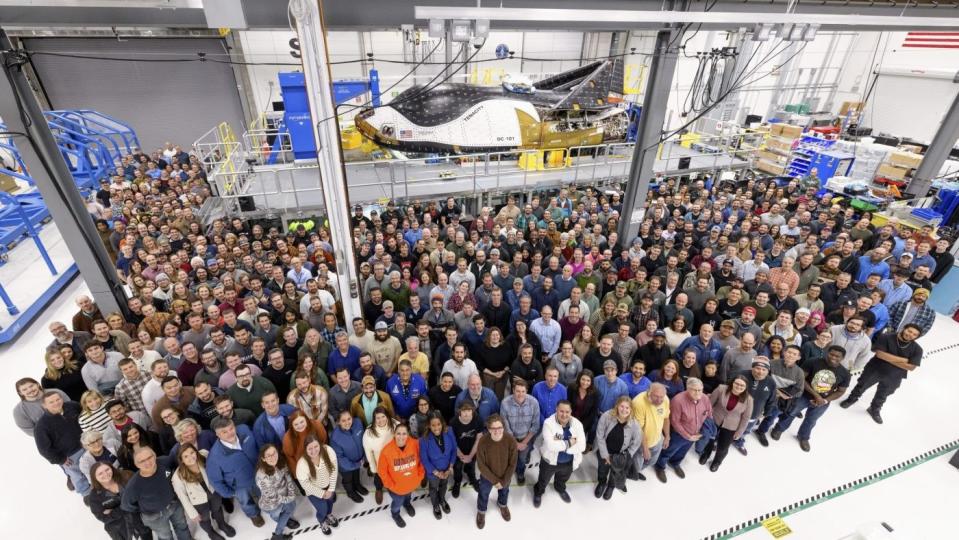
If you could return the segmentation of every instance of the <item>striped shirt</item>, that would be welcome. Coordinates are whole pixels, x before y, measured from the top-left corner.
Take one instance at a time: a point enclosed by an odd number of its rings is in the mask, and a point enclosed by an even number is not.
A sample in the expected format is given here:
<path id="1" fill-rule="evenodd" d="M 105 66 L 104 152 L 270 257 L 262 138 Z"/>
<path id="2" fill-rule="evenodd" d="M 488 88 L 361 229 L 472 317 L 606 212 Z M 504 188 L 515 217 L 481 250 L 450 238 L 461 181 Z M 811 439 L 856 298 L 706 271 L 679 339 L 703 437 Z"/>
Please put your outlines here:
<path id="1" fill-rule="evenodd" d="M 106 408 L 106 403 L 103 403 L 99 408 L 87 414 L 81 414 L 78 420 L 82 432 L 93 431 L 104 433 L 111 427 L 112 420 L 107 413 Z"/>

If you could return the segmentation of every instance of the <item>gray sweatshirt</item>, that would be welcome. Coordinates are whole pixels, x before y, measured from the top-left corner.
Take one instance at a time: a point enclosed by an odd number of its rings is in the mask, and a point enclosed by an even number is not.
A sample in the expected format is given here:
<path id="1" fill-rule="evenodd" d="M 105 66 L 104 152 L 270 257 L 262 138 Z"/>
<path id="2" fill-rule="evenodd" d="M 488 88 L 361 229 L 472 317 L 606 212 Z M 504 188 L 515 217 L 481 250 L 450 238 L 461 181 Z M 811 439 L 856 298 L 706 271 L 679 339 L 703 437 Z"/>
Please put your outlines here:
<path id="1" fill-rule="evenodd" d="M 31 401 L 22 400 L 14 407 L 13 412 L 15 423 L 20 429 L 30 437 L 34 437 L 34 429 L 37 422 L 44 415 L 44 410 L 42 407 L 42 399 Z M 71 400 L 62 390 L 55 389 L 54 391 L 60 394 L 65 403 Z"/>
<path id="2" fill-rule="evenodd" d="M 774 380 L 777 389 L 789 395 L 791 399 L 797 397 L 803 393 L 805 375 L 802 369 L 797 365 L 787 367 L 783 359 L 778 359 L 771 362 L 770 371 L 770 377 Z"/>
<path id="3" fill-rule="evenodd" d="M 751 369 L 752 360 L 757 356 L 755 350 L 751 349 L 744 353 L 738 346 L 737 348 L 727 350 L 724 355 L 718 372 L 719 380 L 724 384 L 728 382 L 730 377 L 740 372 Z"/>

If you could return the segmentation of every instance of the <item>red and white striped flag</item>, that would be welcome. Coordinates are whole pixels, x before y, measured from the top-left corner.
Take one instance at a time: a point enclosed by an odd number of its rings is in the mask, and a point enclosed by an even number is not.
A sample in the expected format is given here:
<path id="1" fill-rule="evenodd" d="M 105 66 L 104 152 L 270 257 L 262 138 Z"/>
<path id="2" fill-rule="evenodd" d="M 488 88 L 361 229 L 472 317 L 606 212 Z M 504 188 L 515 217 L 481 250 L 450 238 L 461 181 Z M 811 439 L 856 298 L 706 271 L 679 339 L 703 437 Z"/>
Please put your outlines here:
<path id="1" fill-rule="evenodd" d="M 908 32 L 902 45 L 905 48 L 921 48 L 944 49 L 959 49 L 959 32 Z"/>

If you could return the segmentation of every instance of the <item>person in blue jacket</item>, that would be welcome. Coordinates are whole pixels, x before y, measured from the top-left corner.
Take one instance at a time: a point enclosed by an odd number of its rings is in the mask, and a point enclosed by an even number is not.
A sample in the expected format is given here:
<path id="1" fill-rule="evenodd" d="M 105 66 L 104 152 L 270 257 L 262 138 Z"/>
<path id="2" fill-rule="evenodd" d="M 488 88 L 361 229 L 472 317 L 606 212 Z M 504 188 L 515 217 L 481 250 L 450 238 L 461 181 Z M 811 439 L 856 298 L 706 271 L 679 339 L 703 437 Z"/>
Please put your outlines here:
<path id="1" fill-rule="evenodd" d="M 420 440 L 420 459 L 424 466 L 429 487 L 429 493 L 433 514 L 437 520 L 441 519 L 443 513 L 450 514 L 450 508 L 446 500 L 447 489 L 452 475 L 456 458 L 457 442 L 452 430 L 448 428 L 441 414 L 437 410 L 430 413 L 427 433 Z"/>
<path id="2" fill-rule="evenodd" d="M 714 331 L 712 326 L 708 323 L 705 323 L 700 327 L 698 335 L 694 335 L 687 338 L 676 348 L 674 355 L 677 360 L 681 360 L 686 350 L 689 349 L 696 352 L 697 363 L 700 367 L 704 366 L 707 361 L 712 360 L 720 363 L 725 351 L 716 339 L 713 338 Z"/>
<path id="3" fill-rule="evenodd" d="M 253 434 L 258 448 L 270 443 L 281 448 L 288 426 L 288 417 L 297 409 L 293 406 L 285 403 L 281 404 L 277 392 L 269 391 L 262 396 L 261 405 L 264 410 L 255 421 L 253 427 Z"/>
<path id="4" fill-rule="evenodd" d="M 421 375 L 412 372 L 412 363 L 405 359 L 400 361 L 397 372 L 391 376 L 387 383 L 387 391 L 392 401 L 396 416 L 404 420 L 408 419 L 415 410 L 417 398 L 428 393 L 426 382 Z"/>
<path id="5" fill-rule="evenodd" d="M 223 498 L 236 498 L 245 515 L 249 517 L 256 527 L 264 526 L 264 520 L 254 499 L 255 485 L 255 470 L 258 457 L 258 446 L 250 429 L 244 425 L 235 425 L 231 419 L 219 417 L 211 421 L 211 426 L 218 439 L 211 449 L 207 458 L 206 469 L 209 480 L 216 492 Z"/>
<path id="6" fill-rule="evenodd" d="M 492 414 L 499 412 L 500 403 L 492 389 L 482 386 L 482 380 L 478 374 L 473 374 L 468 377 L 467 388 L 460 392 L 455 401 L 454 405 L 454 409 L 458 409 L 462 403 L 468 401 L 472 403 L 476 410 L 476 414 L 481 422 L 485 423 L 486 419 Z"/>
<path id="7" fill-rule="evenodd" d="M 363 432 L 363 423 L 352 417 L 350 411 L 344 409 L 338 416 L 335 429 L 330 433 L 330 445 L 335 451 L 339 473 L 343 481 L 343 487 L 348 497 L 355 502 L 363 502 L 363 496 L 369 494 L 368 490 L 362 486 L 359 472 L 364 461 Z"/>

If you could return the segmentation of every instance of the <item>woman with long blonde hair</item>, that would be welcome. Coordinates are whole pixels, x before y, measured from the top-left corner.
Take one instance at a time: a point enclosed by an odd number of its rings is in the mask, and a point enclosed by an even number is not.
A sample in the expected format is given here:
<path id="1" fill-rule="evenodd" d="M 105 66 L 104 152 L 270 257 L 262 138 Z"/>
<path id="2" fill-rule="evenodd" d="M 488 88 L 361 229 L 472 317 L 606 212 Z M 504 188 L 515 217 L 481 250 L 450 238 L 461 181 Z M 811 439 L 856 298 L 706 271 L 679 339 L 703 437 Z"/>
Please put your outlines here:
<path id="1" fill-rule="evenodd" d="M 58 389 L 63 391 L 71 400 L 80 402 L 82 396 L 87 390 L 78 366 L 72 358 L 68 359 L 58 350 L 48 352 L 45 356 L 45 370 L 41 380 L 41 386 L 46 390 Z"/>
<path id="2" fill-rule="evenodd" d="M 171 479 L 172 485 L 184 509 L 185 514 L 190 520 L 199 522 L 200 528 L 204 530 L 211 540 L 223 540 L 223 536 L 212 526 L 214 520 L 217 524 L 220 530 L 229 537 L 235 536 L 236 532 L 226 521 L 222 505 L 222 497 L 217 494 L 209 480 L 206 470 L 206 461 L 207 451 L 198 449 L 192 444 L 188 443 L 180 446 L 177 455 L 178 466 Z"/>

